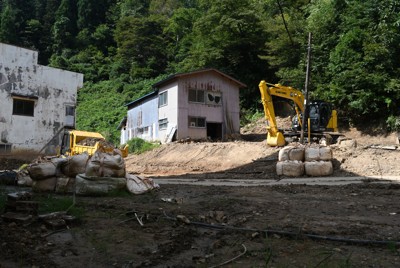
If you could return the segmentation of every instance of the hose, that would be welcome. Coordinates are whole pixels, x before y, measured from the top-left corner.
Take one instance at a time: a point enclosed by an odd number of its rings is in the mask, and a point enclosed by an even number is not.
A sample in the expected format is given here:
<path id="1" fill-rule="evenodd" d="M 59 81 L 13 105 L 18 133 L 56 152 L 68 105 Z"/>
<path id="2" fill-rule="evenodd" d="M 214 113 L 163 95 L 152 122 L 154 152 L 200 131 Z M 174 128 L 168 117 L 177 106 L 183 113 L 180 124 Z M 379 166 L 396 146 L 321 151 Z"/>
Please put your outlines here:
<path id="1" fill-rule="evenodd" d="M 268 229 L 266 230 L 251 228 L 236 227 L 232 226 L 215 224 L 209 224 L 201 222 L 195 222 L 191 221 L 187 224 L 211 229 L 224 230 L 242 231 L 249 232 L 257 232 L 264 233 L 267 235 L 272 235 L 274 234 L 289 237 L 293 237 L 297 238 L 300 236 L 306 237 L 315 240 L 323 240 L 327 241 L 340 242 L 352 244 L 371 245 L 389 245 L 400 246 L 400 241 L 380 240 L 355 239 L 341 237 L 337 237 L 327 236 L 305 233 L 289 232 L 291 231 L 274 230 Z M 173 217 L 167 215 L 164 210 L 164 215 L 167 220 L 177 221 L 177 219 Z"/>

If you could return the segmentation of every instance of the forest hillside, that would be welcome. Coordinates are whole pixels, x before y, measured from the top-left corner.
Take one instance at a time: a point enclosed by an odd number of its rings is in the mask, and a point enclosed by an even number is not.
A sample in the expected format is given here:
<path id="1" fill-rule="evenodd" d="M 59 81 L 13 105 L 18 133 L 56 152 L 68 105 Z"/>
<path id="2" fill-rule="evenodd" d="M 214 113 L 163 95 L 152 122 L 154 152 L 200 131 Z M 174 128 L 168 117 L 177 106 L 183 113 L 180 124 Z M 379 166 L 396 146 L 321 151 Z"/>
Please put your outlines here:
<path id="1" fill-rule="evenodd" d="M 304 88 L 308 33 L 312 32 L 311 98 L 331 101 L 339 112 L 339 118 L 346 118 L 348 123 L 354 125 L 364 122 L 384 122 L 380 126 L 389 130 L 400 130 L 400 74 L 400 1 L 354 0 L 222 0 L 218 1 L 208 0 L 0 0 L 0 41 L 6 43 L 38 50 L 41 64 L 83 73 L 85 78 L 84 88 L 79 91 L 77 111 L 77 127 L 86 130 L 100 131 L 113 141 L 117 143 L 119 134 L 116 128 L 126 112 L 125 104 L 151 91 L 153 84 L 172 74 L 206 68 L 216 68 L 249 86 L 241 92 L 241 106 L 243 117 L 261 110 L 258 84 L 260 80 L 287 85 L 300 89 Z"/>

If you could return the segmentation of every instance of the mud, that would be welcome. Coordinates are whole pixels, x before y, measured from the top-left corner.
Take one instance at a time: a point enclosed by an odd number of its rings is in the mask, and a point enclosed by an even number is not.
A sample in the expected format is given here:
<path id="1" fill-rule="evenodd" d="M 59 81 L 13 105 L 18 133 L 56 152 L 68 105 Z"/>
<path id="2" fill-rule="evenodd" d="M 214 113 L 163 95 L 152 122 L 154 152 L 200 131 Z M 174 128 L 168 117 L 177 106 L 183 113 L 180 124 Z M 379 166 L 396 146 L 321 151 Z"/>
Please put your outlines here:
<path id="1" fill-rule="evenodd" d="M 291 184 L 271 186 L 241 187 L 174 185 L 162 185 L 159 190 L 141 195 L 126 194 L 99 198 L 77 197 L 75 207 L 82 210 L 80 221 L 58 232 L 37 221 L 27 224 L 17 224 L 0 220 L 0 267 L 7 267 L 397 267 L 400 260 L 400 204 L 397 200 L 400 194 L 400 185 L 366 180 L 360 183 L 332 186 Z M 139 156 L 129 156 L 126 160 L 128 171 L 162 180 L 164 178 L 234 180 L 258 179 L 276 181 L 283 180 L 274 174 L 278 149 L 269 147 L 253 136 L 251 141 L 245 140 L 226 143 L 206 143 L 172 144 Z M 398 162 L 400 151 L 368 146 L 372 144 L 397 145 L 393 135 L 381 136 L 357 136 L 358 147 L 334 147 L 334 176 L 386 176 L 399 174 Z M 0 186 L 0 193 L 4 196 L 8 188 Z M 57 198 L 72 198 L 72 196 L 53 196 Z M 348 133 L 356 136 L 360 133 Z"/>

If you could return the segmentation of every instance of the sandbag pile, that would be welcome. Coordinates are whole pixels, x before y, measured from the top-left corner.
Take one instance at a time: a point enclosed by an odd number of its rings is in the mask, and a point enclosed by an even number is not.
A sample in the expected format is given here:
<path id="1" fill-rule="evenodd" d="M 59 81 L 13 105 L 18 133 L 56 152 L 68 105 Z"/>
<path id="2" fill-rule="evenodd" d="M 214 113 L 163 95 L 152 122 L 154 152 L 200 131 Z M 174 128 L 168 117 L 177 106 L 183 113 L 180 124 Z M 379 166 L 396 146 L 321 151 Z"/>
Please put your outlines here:
<path id="1" fill-rule="evenodd" d="M 140 194 L 159 187 L 152 179 L 148 178 L 140 177 L 130 174 L 126 174 L 125 163 L 123 158 L 119 152 L 115 150 L 112 152 L 106 152 L 102 150 L 97 150 L 92 157 L 85 153 L 64 158 L 38 159 L 33 163 L 27 166 L 27 175 L 32 179 L 32 190 L 38 192 L 53 192 L 66 194 L 75 192 L 77 195 L 94 196 L 102 196 L 114 191 L 126 189 L 135 194 Z"/>
<path id="2" fill-rule="evenodd" d="M 60 161 L 57 159 L 49 159 L 51 160 L 43 159 L 39 159 L 34 163 L 30 164 L 27 168 L 28 173 L 32 181 L 32 190 L 38 192 L 56 191 L 55 190 L 57 182 L 57 175 L 59 175 L 59 169 Z"/>
<path id="3" fill-rule="evenodd" d="M 108 194 L 110 192 L 123 189 L 126 187 L 126 177 L 125 162 L 120 154 L 109 153 L 99 150 L 97 150 L 87 163 L 85 169 L 85 173 L 76 175 L 75 188 L 75 193 L 79 195 L 99 196 Z"/>
<path id="4" fill-rule="evenodd" d="M 292 177 L 296 177 L 301 176 L 305 174 L 309 176 L 327 176 L 333 174 L 332 155 L 332 151 L 330 147 L 324 146 L 314 146 L 308 147 L 301 145 L 296 146 L 287 146 L 283 148 L 279 151 L 278 162 L 276 166 L 277 175 L 284 176 Z"/>

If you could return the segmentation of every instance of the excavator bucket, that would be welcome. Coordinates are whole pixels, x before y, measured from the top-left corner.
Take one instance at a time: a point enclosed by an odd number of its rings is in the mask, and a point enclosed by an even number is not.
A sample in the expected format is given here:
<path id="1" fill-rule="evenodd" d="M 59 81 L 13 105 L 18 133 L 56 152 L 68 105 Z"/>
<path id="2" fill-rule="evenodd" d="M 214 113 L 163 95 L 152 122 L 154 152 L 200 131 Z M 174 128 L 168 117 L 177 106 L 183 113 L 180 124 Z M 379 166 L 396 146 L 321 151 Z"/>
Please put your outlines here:
<path id="1" fill-rule="evenodd" d="M 267 138 L 267 144 L 271 146 L 284 146 L 286 143 L 285 139 L 282 133 L 280 132 L 278 132 L 274 135 L 270 135 L 272 134 L 268 133 Z"/>

